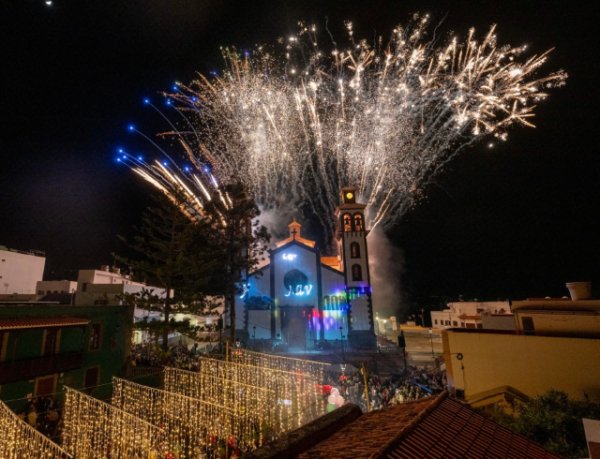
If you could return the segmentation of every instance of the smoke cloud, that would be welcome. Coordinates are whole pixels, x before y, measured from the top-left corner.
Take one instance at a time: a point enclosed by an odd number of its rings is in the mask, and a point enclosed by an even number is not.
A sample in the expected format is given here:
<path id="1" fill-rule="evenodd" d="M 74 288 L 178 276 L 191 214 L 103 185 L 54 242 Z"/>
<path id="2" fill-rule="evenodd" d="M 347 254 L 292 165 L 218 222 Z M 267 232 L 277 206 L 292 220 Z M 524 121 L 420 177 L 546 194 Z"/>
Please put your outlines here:
<path id="1" fill-rule="evenodd" d="M 401 285 L 404 263 L 404 255 L 401 249 L 393 245 L 382 229 L 377 227 L 369 233 L 368 240 L 369 267 L 372 287 L 372 296 L 374 312 L 378 312 L 381 317 L 398 316 L 402 312 L 405 307 L 403 300 Z"/>

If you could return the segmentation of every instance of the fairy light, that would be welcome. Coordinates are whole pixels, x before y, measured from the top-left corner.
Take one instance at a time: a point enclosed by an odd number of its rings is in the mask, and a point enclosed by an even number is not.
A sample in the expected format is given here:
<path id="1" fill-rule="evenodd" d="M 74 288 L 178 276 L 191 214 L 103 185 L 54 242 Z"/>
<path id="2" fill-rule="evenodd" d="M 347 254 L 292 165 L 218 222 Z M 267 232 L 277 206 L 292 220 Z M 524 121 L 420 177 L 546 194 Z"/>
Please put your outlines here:
<path id="1" fill-rule="evenodd" d="M 62 447 L 55 444 L 20 419 L 4 404 L 0 402 L 0 450 L 4 459 L 18 459 L 23 456 L 50 459 L 83 459 L 121 457 L 216 457 L 220 455 L 222 446 L 239 449 L 244 454 L 324 414 L 324 405 L 318 390 L 326 364 L 307 360 L 283 357 L 236 349 L 230 361 L 201 358 L 198 373 L 168 367 L 163 371 L 164 389 L 153 388 L 120 378 L 114 377 L 111 405 L 65 385 L 65 401 L 63 413 Z"/>
<path id="2" fill-rule="evenodd" d="M 164 377 L 164 390 L 211 403 L 214 406 L 221 406 L 229 409 L 233 415 L 228 421 L 232 430 L 227 435 L 234 435 L 239 445 L 247 449 L 251 449 L 275 438 L 275 436 L 283 431 L 280 426 L 276 403 L 276 392 L 271 389 L 238 382 L 233 384 L 225 378 L 217 375 L 216 367 L 211 367 L 211 371 L 201 372 L 193 372 L 172 368 L 165 368 Z"/>
<path id="3" fill-rule="evenodd" d="M 113 378 L 113 393 L 112 404 L 126 412 L 157 426 L 164 430 L 167 441 L 173 451 L 177 451 L 190 458 L 198 448 L 203 446 L 209 448 L 214 445 L 214 440 L 234 438 L 243 450 L 255 448 L 254 439 L 255 412 L 242 415 L 231 407 L 223 405 L 219 399 L 212 401 L 206 397 L 202 399 L 192 397 L 176 392 L 149 387 L 119 378 Z"/>
<path id="4" fill-rule="evenodd" d="M 69 453 L 22 420 L 18 418 L 12 410 L 0 400 L 0 454 L 3 459 L 38 458 L 49 459 L 72 459 L 73 457 Z"/>
<path id="5" fill-rule="evenodd" d="M 258 387 L 267 387 L 273 390 L 275 394 L 274 407 L 279 424 L 273 428 L 284 432 L 301 426 L 324 413 L 324 407 L 317 389 L 322 380 L 317 381 L 310 373 L 300 370 L 289 371 L 275 368 L 238 363 L 234 361 L 229 362 L 201 357 L 200 362 L 199 372 L 211 375 L 216 375 L 235 387 L 238 384 L 254 385 Z M 233 359 L 237 358 L 236 353 L 244 351 L 235 350 Z"/>
<path id="6" fill-rule="evenodd" d="M 172 450 L 172 445 L 167 445 L 165 432 L 160 428 L 123 410 L 74 389 L 65 386 L 64 424 L 62 434 L 62 440 L 64 449 L 77 459 L 91 459 L 121 457 L 147 457 Z"/>

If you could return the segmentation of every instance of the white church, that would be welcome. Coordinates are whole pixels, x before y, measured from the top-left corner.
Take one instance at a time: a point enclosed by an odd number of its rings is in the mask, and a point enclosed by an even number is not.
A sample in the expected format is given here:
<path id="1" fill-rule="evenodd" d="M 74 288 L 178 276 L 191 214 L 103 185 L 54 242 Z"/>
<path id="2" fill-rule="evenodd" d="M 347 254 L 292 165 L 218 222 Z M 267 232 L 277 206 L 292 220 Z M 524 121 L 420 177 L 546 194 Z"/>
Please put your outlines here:
<path id="1" fill-rule="evenodd" d="M 341 344 L 352 349 L 376 349 L 368 258 L 367 235 L 364 213 L 365 205 L 356 202 L 355 187 L 345 187 L 341 193 L 341 205 L 336 209 L 338 250 L 339 255 L 334 257 L 321 256 L 315 242 L 302 237 L 301 224 L 294 220 L 289 225 L 289 237 L 276 243 L 276 247 L 270 251 L 268 264 L 248 275 L 241 293 L 236 297 L 236 328 L 239 336 L 246 336 L 251 340 L 269 340 L 282 343 L 288 347 L 299 351 L 324 349 Z"/>

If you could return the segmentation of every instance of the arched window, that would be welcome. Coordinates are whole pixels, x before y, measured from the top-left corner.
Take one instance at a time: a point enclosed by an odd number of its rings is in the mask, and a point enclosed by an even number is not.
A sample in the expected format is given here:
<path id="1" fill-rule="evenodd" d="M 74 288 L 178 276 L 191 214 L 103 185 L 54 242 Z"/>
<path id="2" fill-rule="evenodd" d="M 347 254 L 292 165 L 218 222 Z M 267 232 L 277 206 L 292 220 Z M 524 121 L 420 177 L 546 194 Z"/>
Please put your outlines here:
<path id="1" fill-rule="evenodd" d="M 350 214 L 344 214 L 343 216 L 343 220 L 344 232 L 351 232 L 352 230 L 352 219 Z"/>
<path id="2" fill-rule="evenodd" d="M 355 263 L 352 267 L 352 280 L 355 281 L 362 281 L 362 270 L 360 265 L 356 264 Z"/>
<path id="3" fill-rule="evenodd" d="M 352 242 L 350 246 L 351 259 L 352 258 L 360 258 L 360 247 L 358 243 L 356 242 Z"/>
<path id="4" fill-rule="evenodd" d="M 364 230 L 363 220 L 363 216 L 362 215 L 357 213 L 358 214 L 354 214 L 354 230 L 358 232 Z"/>

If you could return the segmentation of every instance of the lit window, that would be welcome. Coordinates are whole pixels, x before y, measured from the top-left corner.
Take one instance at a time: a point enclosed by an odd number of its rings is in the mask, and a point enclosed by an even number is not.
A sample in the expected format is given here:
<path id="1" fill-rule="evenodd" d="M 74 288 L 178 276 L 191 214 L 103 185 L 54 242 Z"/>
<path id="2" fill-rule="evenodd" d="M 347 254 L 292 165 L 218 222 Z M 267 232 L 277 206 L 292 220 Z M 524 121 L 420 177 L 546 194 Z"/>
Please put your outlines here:
<path id="1" fill-rule="evenodd" d="M 363 219 L 363 218 L 361 214 L 355 214 L 354 217 L 354 227 L 355 231 L 359 232 L 364 230 Z"/>
<path id="2" fill-rule="evenodd" d="M 349 214 L 344 214 L 343 216 L 343 220 L 344 232 L 351 232 L 352 230 L 352 222 L 351 215 Z"/>

